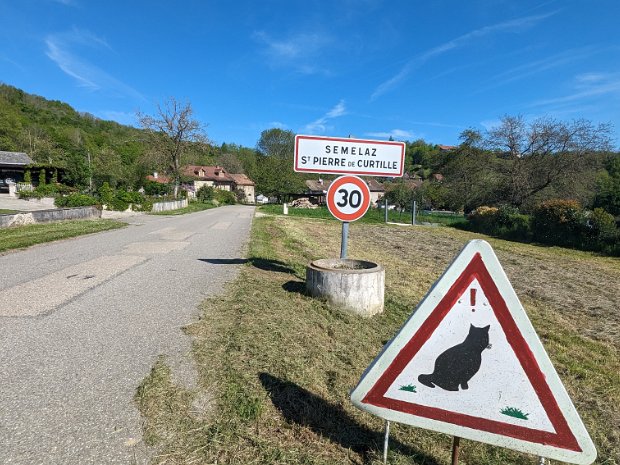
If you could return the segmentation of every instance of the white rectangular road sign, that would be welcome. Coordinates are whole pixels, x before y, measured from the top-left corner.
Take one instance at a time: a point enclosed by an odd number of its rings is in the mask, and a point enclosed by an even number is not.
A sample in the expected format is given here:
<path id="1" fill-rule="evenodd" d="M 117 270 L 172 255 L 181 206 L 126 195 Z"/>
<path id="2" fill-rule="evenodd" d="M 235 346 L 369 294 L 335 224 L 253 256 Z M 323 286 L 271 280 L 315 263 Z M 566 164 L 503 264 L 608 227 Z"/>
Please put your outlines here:
<path id="1" fill-rule="evenodd" d="M 297 135 L 295 139 L 295 150 L 294 171 L 299 172 L 345 174 L 390 177 L 402 177 L 404 170 L 405 146 L 404 142 L 367 140 L 360 139 Z"/>

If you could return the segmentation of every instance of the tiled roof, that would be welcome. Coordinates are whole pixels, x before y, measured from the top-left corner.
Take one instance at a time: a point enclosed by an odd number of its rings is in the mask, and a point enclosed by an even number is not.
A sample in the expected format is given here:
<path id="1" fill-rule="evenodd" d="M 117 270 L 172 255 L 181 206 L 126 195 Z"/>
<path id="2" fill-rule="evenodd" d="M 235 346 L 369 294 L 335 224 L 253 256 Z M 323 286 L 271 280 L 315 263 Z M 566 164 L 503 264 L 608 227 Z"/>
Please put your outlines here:
<path id="1" fill-rule="evenodd" d="M 364 179 L 368 185 L 371 192 L 385 192 L 385 189 L 383 184 L 373 178 L 368 178 Z"/>
<path id="2" fill-rule="evenodd" d="M 443 151 L 448 151 L 453 150 L 457 148 L 457 146 L 445 145 L 438 144 L 438 148 Z"/>
<path id="3" fill-rule="evenodd" d="M 146 179 L 150 181 L 159 183 L 163 184 L 167 184 L 171 182 L 171 179 L 168 177 L 163 175 L 159 175 L 156 177 L 152 175 L 148 175 L 147 177 L 146 175 Z"/>
<path id="4" fill-rule="evenodd" d="M 313 192 L 320 192 L 327 191 L 332 181 L 330 180 L 306 180 L 305 183 L 309 190 Z"/>
<path id="5" fill-rule="evenodd" d="M 181 170 L 185 176 L 193 177 L 200 180 L 205 180 L 221 182 L 233 182 L 233 179 L 222 166 L 208 166 L 188 165 Z"/>
<path id="6" fill-rule="evenodd" d="M 254 186 L 255 184 L 247 175 L 243 174 L 229 174 L 229 175 L 233 180 L 236 185 L 243 186 Z"/>
<path id="7" fill-rule="evenodd" d="M 33 163 L 33 161 L 27 154 L 19 152 L 0 151 L 0 164 L 19 165 L 28 165 Z"/>

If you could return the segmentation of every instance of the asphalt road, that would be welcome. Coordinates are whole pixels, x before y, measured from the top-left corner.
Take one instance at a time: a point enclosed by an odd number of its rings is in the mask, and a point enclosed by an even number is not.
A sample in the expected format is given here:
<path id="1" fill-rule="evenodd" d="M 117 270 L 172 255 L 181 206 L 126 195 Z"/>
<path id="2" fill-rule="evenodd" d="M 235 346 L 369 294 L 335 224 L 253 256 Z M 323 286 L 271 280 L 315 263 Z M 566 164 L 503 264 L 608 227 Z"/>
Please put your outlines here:
<path id="1" fill-rule="evenodd" d="M 228 206 L 193 214 L 173 217 L 139 216 L 131 218 L 127 228 L 35 247 L 23 251 L 0 256 L 0 464 L 138 464 L 147 462 L 149 451 L 141 441 L 141 418 L 133 402 L 135 391 L 160 354 L 166 355 L 178 380 L 191 386 L 194 372 L 189 354 L 189 341 L 180 329 L 198 315 L 197 305 L 205 298 L 221 292 L 224 284 L 234 278 L 239 265 L 209 259 L 242 258 L 254 211 L 252 207 Z"/>

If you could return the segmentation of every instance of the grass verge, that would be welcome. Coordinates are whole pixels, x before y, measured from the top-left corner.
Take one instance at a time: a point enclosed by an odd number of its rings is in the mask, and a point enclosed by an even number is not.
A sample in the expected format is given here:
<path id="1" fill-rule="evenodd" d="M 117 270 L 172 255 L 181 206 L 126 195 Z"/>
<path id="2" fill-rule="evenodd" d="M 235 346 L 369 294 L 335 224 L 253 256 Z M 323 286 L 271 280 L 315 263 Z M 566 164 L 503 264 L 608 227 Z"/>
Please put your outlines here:
<path id="1" fill-rule="evenodd" d="M 154 215 L 167 216 L 176 215 L 180 215 L 202 211 L 213 208 L 216 208 L 216 206 L 210 203 L 196 202 L 190 202 L 187 207 L 175 210 L 166 211 L 160 212 L 151 212 L 148 214 Z"/>
<path id="2" fill-rule="evenodd" d="M 0 252 L 28 247 L 37 244 L 88 234 L 125 227 L 126 223 L 104 219 L 98 220 L 80 220 L 41 224 L 36 224 L 14 227 L 0 229 Z"/>
<path id="3" fill-rule="evenodd" d="M 4 209 L 0 209 L 0 214 L 14 214 L 19 212 L 16 210 Z"/>
<path id="4" fill-rule="evenodd" d="M 383 420 L 353 408 L 347 394 L 385 343 L 395 334 L 416 305 L 467 240 L 483 236 L 450 228 L 412 228 L 356 223 L 350 228 L 350 256 L 379 262 L 386 268 L 386 312 L 365 320 L 338 311 L 303 294 L 305 265 L 312 259 L 339 256 L 340 223 L 292 217 L 269 216 L 255 219 L 247 264 L 225 294 L 204 302 L 202 318 L 185 329 L 193 339 L 193 353 L 199 373 L 198 389 L 190 390 L 176 384 L 164 360 L 159 360 L 136 394 L 136 401 L 144 417 L 145 439 L 156 451 L 154 462 L 160 464 L 220 463 L 225 464 L 380 464 Z M 620 402 L 620 314 L 620 267 L 617 260 L 565 249 L 538 247 L 489 238 L 599 450 L 598 464 L 620 464 L 620 421 L 617 406 Z M 451 437 L 393 423 L 389 464 L 449 464 Z M 536 457 L 462 440 L 461 462 L 481 465 L 538 463 Z"/>

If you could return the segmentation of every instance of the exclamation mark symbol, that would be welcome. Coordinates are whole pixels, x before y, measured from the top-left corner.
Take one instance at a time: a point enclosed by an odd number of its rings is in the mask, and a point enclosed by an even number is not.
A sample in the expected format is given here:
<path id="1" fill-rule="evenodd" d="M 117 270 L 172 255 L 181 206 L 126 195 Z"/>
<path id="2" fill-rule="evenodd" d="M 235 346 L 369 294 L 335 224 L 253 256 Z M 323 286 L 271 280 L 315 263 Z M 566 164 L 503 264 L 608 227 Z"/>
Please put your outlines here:
<path id="1" fill-rule="evenodd" d="M 470 291 L 470 305 L 473 307 L 475 307 L 476 303 L 476 290 L 475 288 L 471 288 Z M 475 312 L 475 308 L 472 308 L 472 312 Z"/>

